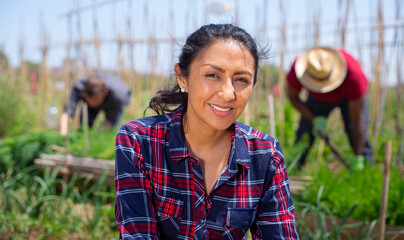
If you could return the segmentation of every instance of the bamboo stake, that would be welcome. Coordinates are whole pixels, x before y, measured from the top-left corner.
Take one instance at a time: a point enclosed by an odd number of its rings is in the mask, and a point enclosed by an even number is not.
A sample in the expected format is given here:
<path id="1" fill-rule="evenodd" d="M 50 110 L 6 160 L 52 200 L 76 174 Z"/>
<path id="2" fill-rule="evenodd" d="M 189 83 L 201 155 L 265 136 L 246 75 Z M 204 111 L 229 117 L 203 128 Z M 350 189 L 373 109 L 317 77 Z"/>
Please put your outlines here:
<path id="1" fill-rule="evenodd" d="M 94 50 L 96 57 L 96 67 L 97 71 L 101 71 L 102 67 L 101 64 L 100 49 L 100 43 L 98 35 L 98 31 L 97 12 L 97 0 L 93 0 L 93 20 L 94 36 L 93 41 Z"/>
<path id="2" fill-rule="evenodd" d="M 71 22 L 72 16 L 70 13 L 68 16 L 67 26 L 68 32 L 68 40 L 66 48 L 67 52 L 67 56 L 64 65 L 64 94 L 63 103 L 67 103 L 71 89 L 71 81 L 72 83 L 71 76 L 71 55 L 72 35 L 72 26 Z M 69 142 L 70 136 L 69 138 L 70 132 L 70 117 L 68 117 L 69 119 L 67 123 L 67 132 L 65 136 L 65 144 L 66 154 L 69 154 Z M 62 112 L 65 110 L 64 108 Z"/>
<path id="3" fill-rule="evenodd" d="M 307 24 L 305 30 L 306 28 L 306 49 L 311 48 L 313 44 L 311 42 L 312 38 L 311 33 L 312 24 L 311 23 L 312 19 L 309 17 L 308 16 Z M 312 11 L 312 7 L 314 4 L 313 5 L 313 0 L 306 0 L 306 12 L 309 13 Z"/>
<path id="4" fill-rule="evenodd" d="M 353 8 L 354 18 L 354 26 L 355 24 L 354 30 L 356 38 L 356 42 L 358 53 L 358 58 L 360 63 L 362 63 L 362 54 L 361 41 L 360 41 L 362 36 L 360 34 L 358 24 L 358 18 L 355 9 L 356 9 L 355 5 L 356 6 L 354 2 L 353 2 L 354 0 L 351 1 L 354 3 L 352 3 L 354 10 Z"/>
<path id="5" fill-rule="evenodd" d="M 341 32 L 341 28 L 342 24 L 341 25 L 342 19 L 342 10 L 341 12 L 342 4 L 342 0 L 337 0 L 338 8 L 337 26 L 337 28 L 335 34 L 337 36 L 338 36 Z M 338 43 L 338 39 L 339 41 L 338 37 L 337 37 L 335 39 L 335 45 L 339 44 Z"/>
<path id="6" fill-rule="evenodd" d="M 82 123 L 84 139 L 84 156 L 86 156 L 88 155 L 89 145 L 89 127 L 88 122 L 89 124 L 88 111 L 88 106 L 86 102 L 83 102 L 82 107 L 82 115 L 83 123 Z"/>
<path id="7" fill-rule="evenodd" d="M 39 102 L 40 106 L 40 115 L 43 116 L 46 114 L 52 98 L 52 88 L 51 83 L 49 77 L 47 65 L 47 59 L 49 48 L 49 44 L 48 37 L 45 30 L 43 23 L 40 23 L 41 30 L 42 34 L 41 38 L 42 42 L 41 50 L 42 54 L 42 59 L 40 65 L 39 79 L 41 80 L 39 82 L 40 94 L 39 94 L 41 101 Z"/>
<path id="8" fill-rule="evenodd" d="M 388 198 L 389 182 L 390 169 L 391 155 L 392 141 L 390 140 L 386 143 L 385 148 L 385 153 L 384 170 L 383 187 L 381 199 L 380 218 L 380 234 L 379 240 L 384 240 L 385 226 L 386 215 Z"/>
<path id="9" fill-rule="evenodd" d="M 118 48 L 118 58 L 117 56 L 118 64 L 118 68 L 119 76 L 122 77 L 122 73 L 124 68 L 124 57 L 122 52 L 123 50 L 123 42 L 121 41 L 121 37 L 119 33 L 118 34 L 117 42 Z"/>
<path id="10" fill-rule="evenodd" d="M 21 79 L 26 79 L 27 77 L 27 68 L 25 63 L 25 59 L 24 55 L 25 51 L 25 39 L 23 35 L 24 34 L 21 34 L 19 40 L 19 58 L 20 62 L 19 69 L 19 75 Z"/>
<path id="11" fill-rule="evenodd" d="M 341 44 L 342 48 L 345 48 L 345 41 L 347 28 L 348 22 L 350 1 L 351 0 L 347 0 L 346 3 L 345 16 L 342 27 L 341 28 Z"/>
<path id="12" fill-rule="evenodd" d="M 402 62 L 401 58 L 402 54 L 397 54 L 396 57 L 397 80 L 396 97 L 397 110 L 396 113 L 396 129 L 398 137 L 397 136 L 398 144 L 398 155 L 396 165 L 400 171 L 403 171 L 404 169 L 402 169 L 403 163 L 403 158 L 404 144 L 403 139 L 404 129 L 402 125 L 401 114 L 402 105 L 401 101 L 402 99 L 401 95 L 403 90 L 403 85 L 401 71 L 401 67 L 397 66 L 402 66 Z M 396 12 L 396 23 L 398 24 L 400 21 L 400 7 L 401 9 L 400 1 L 396 1 L 397 7 Z M 397 53 L 401 52 L 403 53 L 404 48 L 397 46 Z M 401 42 L 400 41 L 400 37 L 396 29 L 396 38 L 399 39 L 397 42 Z M 403 37 L 404 35 L 400 36 Z M 402 33 L 404 33 L 403 30 Z"/>
<path id="13" fill-rule="evenodd" d="M 267 101 L 268 99 L 268 113 L 269 129 L 269 133 L 272 137 L 276 137 L 275 121 L 274 104 L 273 96 L 270 92 L 267 96 L 268 96 Z"/>
<path id="14" fill-rule="evenodd" d="M 87 70 L 85 62 L 85 60 L 83 52 L 83 37 L 81 27 L 81 22 L 80 5 L 80 1 L 78 0 L 76 2 L 77 7 L 76 23 L 76 27 L 78 39 L 76 43 L 76 49 L 77 55 L 79 60 L 78 69 L 77 71 L 79 76 L 83 76 L 87 75 Z"/>
<path id="15" fill-rule="evenodd" d="M 170 0 L 169 4 L 170 4 L 169 16 L 169 20 L 170 26 L 169 25 L 170 30 L 170 34 L 173 36 L 175 36 L 175 20 L 174 7 L 173 0 Z M 175 41 L 174 37 L 171 37 L 170 46 L 171 44 L 171 54 L 173 54 L 175 50 Z"/>
<path id="16" fill-rule="evenodd" d="M 372 99 L 376 99 L 373 104 L 374 104 L 374 119 L 376 119 L 375 124 L 375 126 L 373 132 L 373 139 L 374 139 L 372 144 L 374 147 L 378 136 L 380 123 L 382 119 L 381 120 L 380 114 L 381 108 L 379 104 L 379 103 L 381 96 L 381 85 L 380 80 L 381 82 L 381 76 L 383 61 L 384 54 L 383 35 L 383 28 L 382 7 L 381 0 L 379 0 L 378 3 L 378 21 L 379 27 L 378 34 L 378 50 L 377 61 L 375 69 L 375 82 L 373 83 L 372 90 Z"/>
<path id="17" fill-rule="evenodd" d="M 401 72 L 401 68 L 397 67 L 397 81 L 396 96 L 397 100 L 396 101 L 397 105 L 396 118 L 396 127 L 398 135 L 398 147 L 399 145 L 398 152 L 397 165 L 399 170 L 402 171 L 403 169 L 403 160 L 404 144 L 403 137 L 404 133 L 404 129 L 402 125 L 401 115 L 401 111 L 402 107 L 401 100 L 402 100 L 401 95 L 403 91 L 403 85 Z M 398 55 L 397 58 L 397 66 L 401 66 L 401 59 Z"/>
<path id="18" fill-rule="evenodd" d="M 278 79 L 279 89 L 278 110 L 278 114 L 279 132 L 278 139 L 280 139 L 280 141 L 284 141 L 284 120 L 285 116 L 284 105 L 284 95 L 285 83 L 284 62 L 284 58 L 286 46 L 286 16 L 285 9 L 283 4 L 283 0 L 278 1 L 280 5 L 281 27 L 281 39 L 280 46 L 281 44 L 280 57 L 280 62 L 278 70 Z"/>
<path id="19" fill-rule="evenodd" d="M 137 94 L 137 91 L 139 91 L 140 85 L 139 83 L 138 85 L 139 78 L 138 80 L 135 68 L 135 58 L 134 60 L 135 52 L 134 54 L 135 44 L 133 43 L 128 43 L 129 45 L 129 50 L 130 72 L 130 76 L 128 80 L 128 82 L 132 92 L 130 106 L 134 106 L 132 107 L 126 108 L 129 113 L 129 115 L 135 117 L 133 118 L 138 118 L 138 111 L 141 107 L 140 106 L 140 101 L 141 97 L 140 94 Z M 127 30 L 128 36 L 127 34 L 128 39 L 132 39 L 133 38 L 132 29 L 132 1 L 128 1 L 128 5 L 127 26 Z"/>
<path id="20" fill-rule="evenodd" d="M 315 46 L 318 46 L 320 43 L 320 27 L 319 15 L 320 9 L 317 10 L 317 13 L 315 8 L 313 8 L 313 15 L 314 29 Z"/>

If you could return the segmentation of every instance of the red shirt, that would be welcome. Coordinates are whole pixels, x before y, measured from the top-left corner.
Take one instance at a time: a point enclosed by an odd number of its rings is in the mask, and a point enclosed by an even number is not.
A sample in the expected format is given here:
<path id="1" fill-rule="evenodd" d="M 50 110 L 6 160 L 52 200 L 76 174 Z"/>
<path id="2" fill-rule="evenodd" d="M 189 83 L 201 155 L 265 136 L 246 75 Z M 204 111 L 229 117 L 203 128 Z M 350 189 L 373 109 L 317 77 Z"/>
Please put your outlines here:
<path id="1" fill-rule="evenodd" d="M 318 101 L 334 103 L 346 98 L 349 100 L 356 100 L 362 96 L 366 93 L 368 84 L 368 80 L 362 70 L 360 63 L 353 57 L 342 49 L 337 49 L 344 57 L 346 61 L 347 67 L 347 73 L 346 77 L 344 81 L 339 87 L 334 90 L 330 92 L 324 93 L 319 93 L 313 92 L 307 89 L 310 95 L 311 95 Z M 300 92 L 304 86 L 300 82 L 296 76 L 295 71 L 295 67 L 296 59 L 295 59 L 287 76 L 287 80 L 290 87 Z"/>

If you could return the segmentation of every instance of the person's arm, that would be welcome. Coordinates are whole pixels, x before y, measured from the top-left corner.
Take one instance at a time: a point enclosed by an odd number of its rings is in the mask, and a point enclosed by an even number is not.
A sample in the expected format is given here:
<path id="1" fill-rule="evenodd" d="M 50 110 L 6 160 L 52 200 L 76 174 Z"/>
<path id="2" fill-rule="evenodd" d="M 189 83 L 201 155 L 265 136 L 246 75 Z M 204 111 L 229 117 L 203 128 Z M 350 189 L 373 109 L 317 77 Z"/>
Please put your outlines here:
<path id="1" fill-rule="evenodd" d="M 293 106 L 301 113 L 302 117 L 306 119 L 311 122 L 312 122 L 315 117 L 316 117 L 306 104 L 300 100 L 299 95 L 299 91 L 296 90 L 288 86 L 287 91 L 288 97 Z"/>
<path id="2" fill-rule="evenodd" d="M 79 101 L 80 97 L 80 91 L 76 85 L 72 88 L 68 101 L 65 104 L 63 111 L 61 115 L 59 123 L 60 123 L 59 130 L 59 132 L 63 135 L 64 135 L 68 134 L 69 120 L 74 117 L 75 112 L 77 103 Z"/>
<path id="3" fill-rule="evenodd" d="M 363 153 L 365 142 L 365 95 L 356 100 L 350 101 L 349 100 L 348 105 L 351 124 L 349 128 L 351 132 L 352 141 L 355 154 L 356 155 L 362 155 Z"/>
<path id="4" fill-rule="evenodd" d="M 103 127 L 108 128 L 114 127 L 115 126 L 117 127 L 119 123 L 120 117 L 122 113 L 122 107 L 117 105 L 113 108 L 110 108 L 105 110 L 106 114 L 106 118 L 103 124 Z"/>
<path id="5" fill-rule="evenodd" d="M 270 183 L 262 197 L 257 212 L 257 217 L 251 228 L 251 232 L 253 239 L 283 239 L 294 240 L 299 238 L 295 224 L 295 208 L 291 197 L 288 178 L 282 152 L 279 143 L 275 145 L 277 150 L 272 152 L 273 163 L 268 168 L 268 177 L 272 177 Z M 273 167 L 277 167 L 275 171 L 272 171 Z"/>
<path id="6" fill-rule="evenodd" d="M 61 135 L 66 135 L 68 134 L 69 122 L 69 116 L 67 112 L 63 112 L 60 118 L 60 122 L 59 129 Z"/>
<path id="7" fill-rule="evenodd" d="M 115 177 L 115 190 L 116 194 L 115 211 L 116 220 L 121 239 L 158 239 L 156 220 L 156 214 L 152 204 L 152 186 L 145 170 L 140 144 L 135 137 L 136 135 L 130 126 L 124 125 L 119 130 L 116 139 L 115 149 L 116 154 Z"/>

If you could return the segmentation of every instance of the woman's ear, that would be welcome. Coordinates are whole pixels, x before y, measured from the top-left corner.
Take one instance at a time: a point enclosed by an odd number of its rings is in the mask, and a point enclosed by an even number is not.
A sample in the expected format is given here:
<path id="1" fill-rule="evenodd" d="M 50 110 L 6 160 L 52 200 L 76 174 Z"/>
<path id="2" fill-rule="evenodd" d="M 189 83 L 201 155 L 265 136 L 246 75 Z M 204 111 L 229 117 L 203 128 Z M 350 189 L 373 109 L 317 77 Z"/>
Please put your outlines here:
<path id="1" fill-rule="evenodd" d="M 176 77 L 177 82 L 180 87 L 185 89 L 186 92 L 187 89 L 187 84 L 186 79 L 182 73 L 182 72 L 179 65 L 177 64 L 175 64 L 174 69 Z"/>

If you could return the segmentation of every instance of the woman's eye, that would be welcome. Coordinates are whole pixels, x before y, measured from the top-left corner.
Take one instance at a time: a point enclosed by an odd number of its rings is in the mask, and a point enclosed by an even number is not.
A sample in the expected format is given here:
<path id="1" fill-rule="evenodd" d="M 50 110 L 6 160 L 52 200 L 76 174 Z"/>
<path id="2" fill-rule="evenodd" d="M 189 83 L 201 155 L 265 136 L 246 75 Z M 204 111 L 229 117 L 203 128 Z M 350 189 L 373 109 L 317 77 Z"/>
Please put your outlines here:
<path id="1" fill-rule="evenodd" d="M 235 80 L 243 83 L 249 83 L 249 79 L 245 78 L 240 77 L 242 78 L 238 78 Z"/>
<path id="2" fill-rule="evenodd" d="M 217 74 L 213 73 L 209 73 L 205 75 L 206 77 L 213 78 L 219 78 L 219 76 Z"/>

